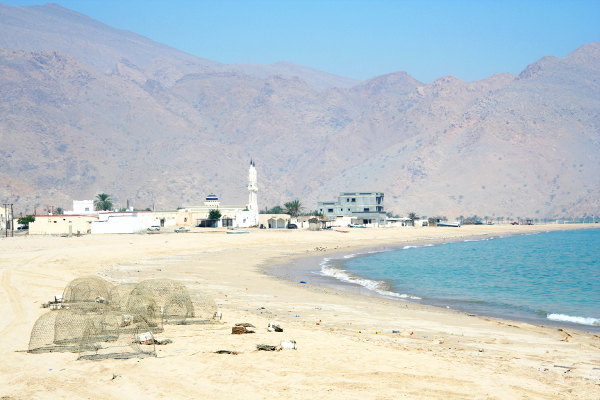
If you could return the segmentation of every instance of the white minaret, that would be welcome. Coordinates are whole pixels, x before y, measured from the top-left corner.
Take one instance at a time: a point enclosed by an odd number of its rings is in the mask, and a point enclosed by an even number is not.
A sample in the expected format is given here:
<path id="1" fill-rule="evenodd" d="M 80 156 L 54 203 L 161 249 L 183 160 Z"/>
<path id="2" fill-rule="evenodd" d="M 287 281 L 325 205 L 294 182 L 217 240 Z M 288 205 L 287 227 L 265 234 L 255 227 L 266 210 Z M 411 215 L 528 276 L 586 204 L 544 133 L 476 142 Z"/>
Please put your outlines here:
<path id="1" fill-rule="evenodd" d="M 249 170 L 249 185 L 248 183 L 249 199 L 248 210 L 255 215 L 258 222 L 258 216 L 259 210 L 258 212 L 257 194 L 258 190 L 257 181 L 257 174 L 254 161 L 251 159 Z"/>

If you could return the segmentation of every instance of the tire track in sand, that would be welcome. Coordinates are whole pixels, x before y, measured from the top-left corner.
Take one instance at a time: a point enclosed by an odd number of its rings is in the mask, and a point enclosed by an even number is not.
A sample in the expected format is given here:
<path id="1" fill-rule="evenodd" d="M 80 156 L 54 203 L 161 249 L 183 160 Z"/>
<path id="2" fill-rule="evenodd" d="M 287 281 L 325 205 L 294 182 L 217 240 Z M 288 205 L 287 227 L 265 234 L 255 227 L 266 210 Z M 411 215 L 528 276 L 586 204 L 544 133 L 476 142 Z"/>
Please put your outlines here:
<path id="1" fill-rule="evenodd" d="M 22 297 L 17 289 L 11 285 L 11 280 L 12 270 L 16 267 L 10 267 L 8 268 L 0 269 L 1 278 L 0 281 L 0 288 L 6 293 L 12 310 L 14 315 L 11 321 L 7 322 L 5 326 L 0 329 L 0 337 L 6 336 L 9 332 L 12 329 L 20 323 L 26 320 L 25 310 L 23 304 Z M 21 265 L 32 265 L 33 261 L 43 256 L 39 255 L 28 260 L 24 260 Z"/>

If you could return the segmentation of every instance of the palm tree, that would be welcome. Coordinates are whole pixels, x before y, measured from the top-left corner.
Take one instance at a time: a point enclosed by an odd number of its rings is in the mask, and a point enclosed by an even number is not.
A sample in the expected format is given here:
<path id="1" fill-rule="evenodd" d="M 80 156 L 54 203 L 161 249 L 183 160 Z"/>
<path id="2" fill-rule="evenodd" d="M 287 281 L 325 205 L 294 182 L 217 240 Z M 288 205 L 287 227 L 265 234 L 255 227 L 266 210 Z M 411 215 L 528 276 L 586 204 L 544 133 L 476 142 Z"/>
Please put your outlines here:
<path id="1" fill-rule="evenodd" d="M 304 208 L 302 204 L 299 200 L 294 200 L 292 201 L 284 204 L 286 211 L 287 214 L 290 214 L 291 217 L 297 217 L 301 212 Z"/>
<path id="2" fill-rule="evenodd" d="M 94 201 L 96 211 L 107 211 L 112 209 L 113 205 L 113 201 L 109 194 L 103 193 L 101 193 L 96 195 L 96 199 Z"/>
<path id="3" fill-rule="evenodd" d="M 411 221 L 412 222 L 412 226 L 416 226 L 414 224 L 415 221 L 419 219 L 419 217 L 416 213 L 412 212 L 411 211 L 408 215 L 408 217 Z"/>

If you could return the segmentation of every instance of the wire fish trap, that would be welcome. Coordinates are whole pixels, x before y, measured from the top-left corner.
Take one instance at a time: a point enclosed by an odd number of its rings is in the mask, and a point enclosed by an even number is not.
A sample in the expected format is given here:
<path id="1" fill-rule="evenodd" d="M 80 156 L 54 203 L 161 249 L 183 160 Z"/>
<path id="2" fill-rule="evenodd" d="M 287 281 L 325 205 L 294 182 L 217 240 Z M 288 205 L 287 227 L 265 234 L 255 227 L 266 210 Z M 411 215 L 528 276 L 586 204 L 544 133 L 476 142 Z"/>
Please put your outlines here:
<path id="1" fill-rule="evenodd" d="M 154 332 L 163 332 L 163 317 L 160 308 L 156 303 L 155 300 L 146 293 L 132 292 L 122 297 L 119 303 L 118 311 L 121 316 L 121 329 L 127 329 L 141 323 L 146 324 Z"/>
<path id="2" fill-rule="evenodd" d="M 111 321 L 115 322 L 118 320 L 110 320 L 108 318 L 103 326 L 104 334 L 111 332 L 118 332 L 118 336 L 114 340 L 108 341 L 104 341 L 98 340 L 97 332 L 92 327 L 84 333 L 81 343 L 78 360 L 92 360 L 96 361 L 110 359 L 126 359 L 135 358 L 156 357 L 155 344 L 150 329 L 146 324 L 140 323 L 128 330 L 122 330 L 117 326 L 111 325 Z M 146 340 L 149 333 L 153 340 Z"/>
<path id="3" fill-rule="evenodd" d="M 111 301 L 110 294 L 113 285 L 109 282 L 97 276 L 83 276 L 85 277 L 76 278 L 67 285 L 63 293 L 63 303 L 78 303 L 85 302 L 108 303 Z"/>
<path id="4" fill-rule="evenodd" d="M 101 330 L 101 323 L 104 318 L 105 313 L 109 311 L 108 306 L 104 304 L 91 303 L 93 304 L 79 303 L 81 304 L 72 304 L 68 307 L 54 312 L 57 314 L 54 326 L 54 344 L 61 346 L 72 346 L 74 353 L 79 351 L 78 347 L 85 332 L 93 330 L 99 333 Z M 112 340 L 112 337 L 107 337 L 103 340 Z"/>
<path id="5" fill-rule="evenodd" d="M 150 297 L 155 301 L 161 312 L 163 323 L 168 324 L 186 324 L 187 320 L 194 317 L 194 307 L 187 289 L 183 284 L 177 281 L 169 279 L 151 279 L 140 282 L 132 292 L 133 295 Z"/>
<path id="6" fill-rule="evenodd" d="M 113 309 L 118 310 L 122 301 L 123 297 L 129 295 L 137 285 L 137 283 L 124 283 L 115 286 L 111 289 L 109 294 L 110 300 L 110 304 L 115 308 Z"/>

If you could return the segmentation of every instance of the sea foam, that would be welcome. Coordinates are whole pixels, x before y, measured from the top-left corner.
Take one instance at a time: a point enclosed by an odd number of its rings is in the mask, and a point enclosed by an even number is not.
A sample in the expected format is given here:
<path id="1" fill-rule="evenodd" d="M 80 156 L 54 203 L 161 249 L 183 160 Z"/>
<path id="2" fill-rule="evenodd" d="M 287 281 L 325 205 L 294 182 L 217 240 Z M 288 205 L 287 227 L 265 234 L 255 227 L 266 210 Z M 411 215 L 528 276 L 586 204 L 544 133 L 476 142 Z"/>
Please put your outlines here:
<path id="1" fill-rule="evenodd" d="M 588 317 L 583 317 L 571 316 L 563 314 L 548 314 L 547 317 L 548 319 L 556 321 L 568 322 L 585 325 L 594 326 L 600 326 L 600 319 Z"/>
<path id="2" fill-rule="evenodd" d="M 374 291 L 382 295 L 393 297 L 402 298 L 421 299 L 421 298 L 413 295 L 396 293 L 385 289 L 388 285 L 382 281 L 373 280 L 357 276 L 358 275 L 351 274 L 343 270 L 321 264 L 323 269 L 321 271 L 322 275 L 329 276 L 344 282 L 353 283 Z"/>

